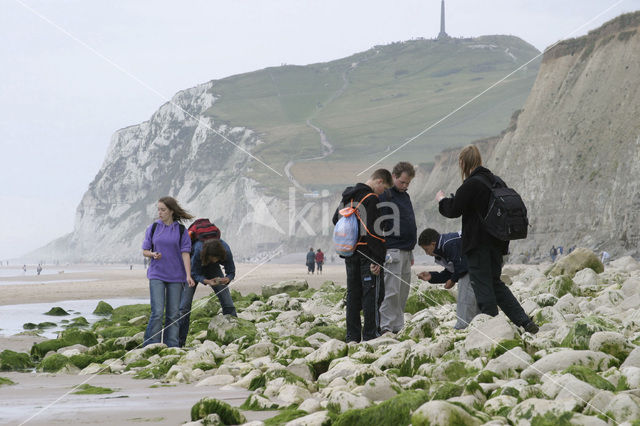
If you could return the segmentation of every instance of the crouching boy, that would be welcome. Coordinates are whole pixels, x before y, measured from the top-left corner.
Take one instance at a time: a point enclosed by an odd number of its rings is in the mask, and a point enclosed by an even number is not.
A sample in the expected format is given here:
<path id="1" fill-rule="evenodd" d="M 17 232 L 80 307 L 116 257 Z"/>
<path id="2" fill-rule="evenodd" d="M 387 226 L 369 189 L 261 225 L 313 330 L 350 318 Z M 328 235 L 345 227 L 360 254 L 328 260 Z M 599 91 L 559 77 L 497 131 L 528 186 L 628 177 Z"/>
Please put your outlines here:
<path id="1" fill-rule="evenodd" d="M 476 299 L 471 285 L 466 258 L 462 253 L 461 247 L 462 241 L 460 233 L 456 232 L 452 233 L 440 234 L 433 229 L 426 229 L 419 235 L 418 244 L 428 255 L 434 257 L 435 262 L 445 268 L 442 272 L 428 271 L 419 273 L 417 278 L 432 283 L 445 283 L 445 288 L 450 289 L 458 282 L 457 315 L 456 329 L 464 329 L 479 312 Z"/>

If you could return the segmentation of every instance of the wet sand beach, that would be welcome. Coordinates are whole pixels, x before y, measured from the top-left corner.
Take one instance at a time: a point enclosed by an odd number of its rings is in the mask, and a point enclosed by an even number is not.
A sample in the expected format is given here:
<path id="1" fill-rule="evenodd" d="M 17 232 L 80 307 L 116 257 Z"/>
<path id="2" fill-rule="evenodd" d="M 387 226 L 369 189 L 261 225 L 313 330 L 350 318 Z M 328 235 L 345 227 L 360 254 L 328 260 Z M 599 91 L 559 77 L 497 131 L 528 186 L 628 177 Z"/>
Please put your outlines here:
<path id="1" fill-rule="evenodd" d="M 140 380 L 124 375 L 107 374 L 93 377 L 88 384 L 116 389 L 116 393 L 105 395 L 65 395 L 74 386 L 84 383 L 90 377 L 70 374 L 0 372 L 0 376 L 9 378 L 17 384 L 0 386 L 0 424 L 20 425 L 85 424 L 119 425 L 150 424 L 175 425 L 190 421 L 190 410 L 194 403 L 204 396 L 216 397 L 238 407 L 250 393 L 242 388 L 226 388 L 217 386 L 199 387 L 184 384 L 163 386 L 154 380 Z M 87 266 L 80 272 L 68 272 L 37 276 L 0 277 L 0 306 L 36 303 L 52 303 L 68 300 L 96 300 L 120 298 L 127 299 L 148 299 L 149 293 L 146 272 L 141 266 L 114 268 Z M 328 279 L 344 287 L 345 283 L 344 263 L 324 265 L 323 275 L 308 275 L 304 265 L 265 264 L 260 266 L 251 264 L 237 264 L 236 279 L 231 286 L 243 294 L 252 292 L 259 293 L 263 284 L 295 279 L 306 279 L 310 287 L 318 288 Z M 28 353 L 33 344 L 46 339 L 37 336 L 23 335 L 0 336 L 0 351 L 7 349 Z M 265 419 L 276 413 L 275 412 L 246 412 L 248 420 Z M 209 295 L 211 290 L 199 284 L 195 299 Z M 58 402 L 43 410 L 59 398 Z"/>

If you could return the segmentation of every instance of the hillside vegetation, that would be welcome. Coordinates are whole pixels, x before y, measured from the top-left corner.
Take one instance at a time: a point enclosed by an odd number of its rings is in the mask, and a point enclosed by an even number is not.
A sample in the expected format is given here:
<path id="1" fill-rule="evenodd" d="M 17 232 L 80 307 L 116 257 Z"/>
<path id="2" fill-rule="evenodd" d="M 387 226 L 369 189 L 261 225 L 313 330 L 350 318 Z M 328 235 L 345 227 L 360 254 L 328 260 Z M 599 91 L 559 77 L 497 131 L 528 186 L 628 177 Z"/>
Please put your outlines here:
<path id="1" fill-rule="evenodd" d="M 282 170 L 289 159 L 297 162 L 292 171 L 298 181 L 312 188 L 317 183 L 317 188 L 352 182 L 355 174 L 456 109 L 540 53 L 535 48 L 517 37 L 505 36 L 485 36 L 473 39 L 454 39 L 446 41 L 416 40 L 376 47 L 343 59 L 304 66 L 282 66 L 234 76 L 214 82 L 211 92 L 218 100 L 205 114 L 233 126 L 245 126 L 258 132 L 264 143 L 252 151 L 256 156 L 277 170 Z M 442 149 L 465 144 L 475 139 L 495 135 L 506 127 L 513 111 L 522 107 L 536 76 L 540 61 L 536 60 L 389 158 L 385 164 L 408 158 L 415 162 L 430 162 Z M 308 160 L 323 155 L 319 134 L 309 124 L 323 130 L 335 151 L 322 160 Z M 269 170 L 256 165 L 251 173 L 259 182 L 274 181 Z"/>

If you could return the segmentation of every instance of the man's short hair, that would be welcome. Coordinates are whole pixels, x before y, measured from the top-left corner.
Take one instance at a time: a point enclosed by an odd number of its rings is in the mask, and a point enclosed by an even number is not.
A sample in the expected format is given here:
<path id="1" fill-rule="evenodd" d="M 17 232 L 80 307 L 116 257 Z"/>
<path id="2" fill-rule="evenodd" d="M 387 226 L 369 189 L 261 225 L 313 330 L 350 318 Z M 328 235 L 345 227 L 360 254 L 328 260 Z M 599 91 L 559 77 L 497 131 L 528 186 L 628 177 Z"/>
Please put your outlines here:
<path id="1" fill-rule="evenodd" d="M 435 229 L 427 228 L 421 233 L 418 239 L 418 244 L 420 247 L 427 246 L 434 242 L 438 242 L 440 235 Z"/>
<path id="2" fill-rule="evenodd" d="M 415 170 L 412 164 L 407 162 L 398 162 L 394 167 L 392 171 L 393 177 L 394 175 L 397 179 L 398 178 L 403 174 L 401 173 L 406 173 L 408 177 L 413 178 L 415 177 Z"/>
<path id="3" fill-rule="evenodd" d="M 382 180 L 386 187 L 391 187 L 393 186 L 393 182 L 391 174 L 387 169 L 378 169 L 374 171 L 370 178 L 373 180 L 379 179 L 383 179 Z"/>

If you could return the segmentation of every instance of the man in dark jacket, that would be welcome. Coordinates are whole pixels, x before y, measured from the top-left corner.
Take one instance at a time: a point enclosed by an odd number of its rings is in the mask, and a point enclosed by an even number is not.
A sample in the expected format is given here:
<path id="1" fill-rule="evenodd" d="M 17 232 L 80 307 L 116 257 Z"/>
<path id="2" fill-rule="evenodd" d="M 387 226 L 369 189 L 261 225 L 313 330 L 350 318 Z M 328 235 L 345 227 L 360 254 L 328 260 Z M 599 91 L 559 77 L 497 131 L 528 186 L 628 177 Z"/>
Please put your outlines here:
<path id="1" fill-rule="evenodd" d="M 334 226 L 340 218 L 339 212 L 343 207 L 351 205 L 358 210 L 359 222 L 359 236 L 355 251 L 351 256 L 345 258 L 347 278 L 346 315 L 346 342 L 359 342 L 363 340 L 370 340 L 378 336 L 379 317 L 378 317 L 379 277 L 381 266 L 384 262 L 386 251 L 381 230 L 376 229 L 376 222 L 379 216 L 378 207 L 378 196 L 393 185 L 390 172 L 385 169 L 377 169 L 365 183 L 358 183 L 352 187 L 347 187 L 342 194 L 342 202 L 334 214 L 333 219 Z M 364 327 L 361 322 L 360 315 L 362 309 L 364 316 Z"/>
<path id="2" fill-rule="evenodd" d="M 416 244 L 417 230 L 414 212 L 410 197 L 407 190 L 411 181 L 415 176 L 415 169 L 409 162 L 400 162 L 392 169 L 393 186 L 381 195 L 379 205 L 381 218 L 385 219 L 383 223 L 387 252 L 384 275 L 384 299 L 380 307 L 380 325 L 381 333 L 388 332 L 397 333 L 404 327 L 404 311 L 410 288 L 411 274 L 411 267 L 413 263 L 413 250 Z"/>
<path id="3" fill-rule="evenodd" d="M 418 278 L 434 284 L 445 283 L 445 289 L 450 289 L 458 282 L 458 293 L 456 310 L 457 320 L 454 329 L 464 329 L 479 312 L 475 296 L 471 287 L 466 257 L 462 254 L 462 241 L 461 234 L 457 232 L 452 233 L 440 234 L 435 229 L 426 229 L 419 235 L 418 244 L 426 254 L 435 258 L 435 262 L 446 269 L 440 272 L 428 271 L 418 273 Z"/>

